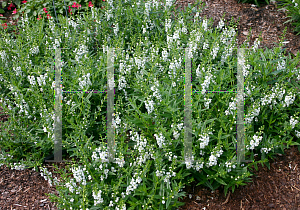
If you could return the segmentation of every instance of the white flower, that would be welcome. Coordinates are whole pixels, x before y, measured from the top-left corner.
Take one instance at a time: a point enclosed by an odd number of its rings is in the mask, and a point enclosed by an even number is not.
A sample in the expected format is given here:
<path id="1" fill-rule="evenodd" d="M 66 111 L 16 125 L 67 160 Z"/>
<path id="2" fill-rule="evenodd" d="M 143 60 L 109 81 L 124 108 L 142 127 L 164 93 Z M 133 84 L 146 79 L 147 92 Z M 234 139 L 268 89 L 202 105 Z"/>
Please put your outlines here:
<path id="1" fill-rule="evenodd" d="M 253 50 L 255 51 L 258 47 L 260 44 L 260 40 L 259 42 L 258 37 L 254 42 Z"/>
<path id="2" fill-rule="evenodd" d="M 117 35 L 118 30 L 119 32 L 118 22 L 115 27 L 114 25 L 114 31 L 116 37 Z"/>
<path id="3" fill-rule="evenodd" d="M 94 205 L 97 206 L 95 205 L 103 203 L 104 199 L 103 201 L 103 197 L 102 199 L 101 196 L 102 191 L 100 189 L 96 195 L 94 189 L 92 194 L 94 198 Z"/>
<path id="4" fill-rule="evenodd" d="M 89 74 L 83 76 L 84 80 L 83 78 L 82 82 L 80 77 L 79 80 L 79 85 L 82 91 L 83 90 L 87 90 L 90 84 L 91 86 L 92 84 L 89 78 L 90 77 L 90 73 L 87 73 Z"/>
<path id="5" fill-rule="evenodd" d="M 281 65 L 279 61 L 278 63 L 277 70 L 283 70 L 285 67 L 285 60 L 282 60 L 282 61 Z"/>
<path id="6" fill-rule="evenodd" d="M 20 65 L 19 67 L 15 67 L 17 68 L 13 67 L 13 69 L 16 73 L 17 77 L 18 75 L 22 76 L 22 73 Z"/>
<path id="7" fill-rule="evenodd" d="M 162 52 L 162 56 L 164 61 L 167 61 L 168 53 L 165 48 Z"/>
<path id="8" fill-rule="evenodd" d="M 110 201 L 109 207 L 113 207 L 113 201 Z"/>
<path id="9" fill-rule="evenodd" d="M 294 119 L 293 118 L 291 115 L 290 123 L 292 126 L 293 129 L 295 126 L 299 121 Z"/>
<path id="10" fill-rule="evenodd" d="M 78 183 L 83 183 L 81 184 L 86 185 L 85 174 L 84 176 L 83 170 L 80 169 L 80 165 L 76 171 L 76 169 L 72 167 L 72 169 L 73 175 L 76 180 Z"/>
<path id="11" fill-rule="evenodd" d="M 172 28 L 171 27 L 171 19 L 166 19 L 165 22 L 165 31 L 168 32 L 168 29 Z"/>
<path id="12" fill-rule="evenodd" d="M 287 104 L 283 104 L 283 107 L 287 107 L 294 102 L 295 98 L 295 94 L 292 96 L 286 96 L 285 99 L 285 103 Z"/>
<path id="13" fill-rule="evenodd" d="M 217 27 L 218 29 L 222 29 L 224 27 L 224 23 L 222 19 L 219 21 L 219 25 Z"/>
<path id="14" fill-rule="evenodd" d="M 205 107 L 208 108 L 209 108 L 209 104 L 210 104 L 212 99 L 210 99 L 204 98 L 206 102 L 205 103 Z"/>
<path id="15" fill-rule="evenodd" d="M 254 140 L 251 140 L 250 143 L 250 147 L 248 146 L 245 147 L 248 149 L 250 148 L 252 150 L 255 148 L 253 147 L 257 147 L 262 139 L 264 137 L 261 136 L 259 137 L 255 135 L 253 137 Z"/>
<path id="16" fill-rule="evenodd" d="M 174 129 L 173 134 L 174 138 L 177 140 L 179 138 L 180 134 L 181 133 L 179 133 L 175 130 Z"/>
<path id="17" fill-rule="evenodd" d="M 33 54 L 38 54 L 39 52 L 39 47 L 37 46 L 30 49 L 30 54 L 35 55 Z"/>
<path id="18" fill-rule="evenodd" d="M 206 30 L 207 32 L 207 20 L 205 20 L 207 19 L 203 20 L 202 26 L 205 32 Z"/>
<path id="19" fill-rule="evenodd" d="M 295 132 L 297 137 L 300 138 L 300 132 L 296 130 Z"/>
<path id="20" fill-rule="evenodd" d="M 148 112 L 148 114 L 152 113 L 154 109 L 154 104 L 155 104 L 153 100 L 151 100 L 147 99 L 145 103 L 146 108 Z"/>
<path id="21" fill-rule="evenodd" d="M 180 131 L 183 127 L 183 123 L 181 123 L 177 125 L 177 126 Z"/>
<path id="22" fill-rule="evenodd" d="M 154 134 L 155 138 L 156 136 L 157 143 L 159 146 L 159 148 L 161 148 L 163 147 L 161 146 L 166 144 L 164 142 L 165 138 L 161 132 L 159 138 L 157 134 Z"/>
<path id="23" fill-rule="evenodd" d="M 33 76 L 29 76 L 28 74 L 28 78 L 29 80 L 31 85 L 35 85 L 36 84 L 35 79 L 35 77 Z"/>
<path id="24" fill-rule="evenodd" d="M 199 141 L 201 141 L 200 145 L 200 149 L 204 149 L 208 144 L 209 142 L 209 138 L 208 134 L 204 134 L 206 135 L 200 135 Z M 211 131 L 210 134 L 212 134 Z"/>
<path id="25" fill-rule="evenodd" d="M 212 154 L 209 158 L 210 163 L 209 161 L 208 166 L 212 166 L 217 164 L 217 158 L 213 155 Z"/>

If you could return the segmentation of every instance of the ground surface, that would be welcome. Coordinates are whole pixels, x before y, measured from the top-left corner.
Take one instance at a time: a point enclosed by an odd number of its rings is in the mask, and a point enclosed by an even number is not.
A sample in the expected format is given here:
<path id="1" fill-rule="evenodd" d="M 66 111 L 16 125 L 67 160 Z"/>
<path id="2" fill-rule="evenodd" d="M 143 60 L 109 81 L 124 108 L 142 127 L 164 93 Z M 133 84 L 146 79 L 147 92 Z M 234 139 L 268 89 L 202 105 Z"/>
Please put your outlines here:
<path id="1" fill-rule="evenodd" d="M 221 190 L 213 192 L 204 187 L 196 186 L 197 183 L 192 183 L 191 187 L 186 187 L 186 192 L 191 195 L 184 198 L 185 205 L 180 210 L 209 209 L 277 209 L 300 210 L 300 154 L 296 146 L 285 150 L 285 155 L 281 156 L 277 155 L 275 159 L 270 161 L 270 170 L 265 166 L 258 165 L 258 172 L 253 168 L 255 175 L 252 182 L 240 187 L 236 189 L 234 193 L 230 193 L 226 198 Z M 205 1 L 209 7 L 200 14 L 201 17 L 213 18 L 216 27 L 223 13 L 226 12 L 225 20 L 230 21 L 232 16 L 236 22 L 239 16 L 241 18 L 238 27 L 238 47 L 245 41 L 251 26 L 252 28 L 250 45 L 252 45 L 256 37 L 262 32 L 263 41 L 260 47 L 265 48 L 272 48 L 276 46 L 273 42 L 278 43 L 284 29 L 287 26 L 286 42 L 285 47 L 288 53 L 296 55 L 300 48 L 300 35 L 296 36 L 292 29 L 294 27 L 289 24 L 284 25 L 283 23 L 288 20 L 285 13 L 277 10 L 275 5 L 266 5 L 259 7 L 254 7 L 249 4 L 242 4 L 238 3 L 234 0 Z M 0 169 L 0 209 L 55 209 L 53 203 L 51 203 L 45 193 L 53 193 L 58 194 L 39 173 L 32 170 L 27 169 L 19 171 L 10 169 L 3 165 Z M 51 164 L 47 163 L 43 166 L 55 175 L 52 175 L 61 179 L 58 174 L 56 175 Z M 0 106 L 0 121 L 6 121 L 9 116 L 3 114 Z M 176 4 L 185 6 L 193 1 L 177 1 Z M 55 163 L 60 168 L 65 168 L 65 163 Z M 11 17 L 11 10 L 10 13 L 6 13 L 4 17 Z"/>

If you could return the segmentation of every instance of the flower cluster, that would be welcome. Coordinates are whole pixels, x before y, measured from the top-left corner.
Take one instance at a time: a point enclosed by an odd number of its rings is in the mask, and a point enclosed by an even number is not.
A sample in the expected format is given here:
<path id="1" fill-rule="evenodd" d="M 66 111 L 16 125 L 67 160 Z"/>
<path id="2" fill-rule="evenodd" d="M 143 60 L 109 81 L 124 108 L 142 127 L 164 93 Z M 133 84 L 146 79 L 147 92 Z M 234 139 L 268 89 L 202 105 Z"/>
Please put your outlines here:
<path id="1" fill-rule="evenodd" d="M 97 194 L 96 194 L 94 190 L 93 190 L 92 194 L 94 199 L 94 205 L 95 207 L 98 203 L 99 204 L 103 203 L 103 198 L 101 196 L 102 191 L 100 189 Z"/>
<path id="2" fill-rule="evenodd" d="M 7 28 L 7 23 L 3 23 L 3 24 L 0 25 L 5 29 Z"/>
<path id="3" fill-rule="evenodd" d="M 290 123 L 292 127 L 292 130 L 295 126 L 295 125 L 299 123 L 299 121 L 294 119 L 292 115 L 290 118 Z"/>
<path id="4" fill-rule="evenodd" d="M 86 59 L 87 59 L 87 57 L 88 50 L 87 46 L 86 46 L 82 44 L 79 46 L 79 50 L 77 47 L 74 52 L 76 53 L 75 58 L 75 59 L 78 63 L 84 54 Z"/>
<path id="5" fill-rule="evenodd" d="M 177 140 L 178 139 L 180 135 L 180 131 L 182 130 L 183 124 L 184 123 L 181 123 L 177 125 L 177 127 L 179 131 L 179 133 L 176 129 L 176 127 L 174 128 L 173 133 L 173 137 Z M 171 127 L 172 129 L 174 126 L 174 124 L 172 124 Z"/>
<path id="6" fill-rule="evenodd" d="M 119 116 L 120 114 L 118 111 L 117 113 L 113 113 L 113 116 L 116 116 L 116 119 L 113 118 L 113 121 L 112 126 L 116 128 L 120 128 L 119 127 L 121 123 L 121 120 Z"/>
<path id="7" fill-rule="evenodd" d="M 200 137 L 198 141 L 202 142 L 200 144 L 200 149 L 204 149 L 208 144 L 209 142 L 209 138 L 208 134 L 203 134 L 205 135 L 200 135 Z M 212 132 L 210 132 L 208 133 L 212 135 Z M 201 155 L 203 155 L 202 153 Z"/>
<path id="8" fill-rule="evenodd" d="M 253 150 L 255 146 L 256 147 L 257 147 L 262 139 L 264 137 L 260 136 L 254 135 L 252 140 L 250 142 L 250 146 L 248 145 L 247 144 L 246 149 L 250 149 Z"/>
<path id="9" fill-rule="evenodd" d="M 73 178 L 69 181 L 71 182 L 67 182 L 65 185 L 72 194 L 74 191 L 75 188 L 76 190 L 76 194 L 79 194 L 81 189 L 82 189 L 79 185 L 79 188 L 76 184 L 76 183 Z"/>
<path id="10" fill-rule="evenodd" d="M 145 104 L 148 114 L 152 113 L 154 109 L 154 104 L 155 104 L 153 100 L 148 98 L 147 98 L 145 102 Z"/>
<path id="11" fill-rule="evenodd" d="M 215 79 L 215 76 L 211 74 L 211 70 L 210 68 L 207 72 L 208 76 L 205 76 L 205 80 L 204 81 L 202 85 L 201 83 L 202 89 L 201 93 L 204 94 L 205 94 L 206 91 L 209 86 L 210 82 L 210 80 L 213 76 Z M 205 70 L 204 67 L 203 70 Z M 214 80 L 213 83 L 215 83 Z"/>
<path id="12" fill-rule="evenodd" d="M 39 46 L 35 46 L 37 47 L 34 47 L 30 49 L 30 54 L 32 55 L 40 53 L 39 52 Z"/>
<path id="13" fill-rule="evenodd" d="M 231 170 L 231 168 L 236 168 L 236 164 L 235 166 L 231 161 L 229 162 L 228 160 L 225 164 L 227 169 L 228 174 Z"/>
<path id="14" fill-rule="evenodd" d="M 10 10 L 14 7 L 16 6 L 12 3 L 9 3 L 9 7 L 8 5 L 7 9 Z"/>
<path id="15" fill-rule="evenodd" d="M 47 181 L 48 179 L 48 183 L 51 185 L 49 186 L 52 186 L 52 180 L 51 182 L 52 177 L 52 173 L 47 171 L 47 169 L 42 167 L 39 169 L 41 170 L 40 175 Z M 59 182 L 58 181 L 57 177 L 54 178 L 54 183 L 53 183 L 54 185 L 58 185 Z"/>
<path id="16" fill-rule="evenodd" d="M 86 181 L 84 173 L 84 171 L 88 174 L 89 174 L 87 170 L 86 171 L 86 167 L 82 168 L 84 169 L 82 171 L 80 165 L 77 169 L 73 167 L 72 168 L 73 175 L 77 182 L 82 184 L 85 185 L 86 185 Z M 90 175 L 88 176 L 89 180 L 91 180 L 91 176 Z"/>
<path id="17" fill-rule="evenodd" d="M 138 184 L 139 184 L 143 181 L 142 180 L 139 176 L 135 179 L 135 178 L 137 174 L 136 172 L 133 178 L 132 176 L 131 182 L 130 180 L 130 184 L 131 185 L 127 186 L 126 191 L 126 195 L 130 195 L 132 190 L 133 192 L 136 188 L 137 190 Z"/>
<path id="18" fill-rule="evenodd" d="M 159 149 L 160 147 L 161 149 L 163 144 L 165 147 L 164 139 L 165 141 L 165 138 L 161 132 L 159 137 L 157 134 L 154 134 L 155 137 L 157 141 L 157 144 L 159 145 Z"/>
<path id="19" fill-rule="evenodd" d="M 49 13 L 48 12 L 46 8 L 43 8 L 43 9 L 45 13 Z M 48 14 L 47 14 L 47 18 L 50 19 L 52 17 Z M 41 19 L 40 17 L 38 20 Z"/>
<path id="20" fill-rule="evenodd" d="M 20 66 L 15 68 L 14 66 L 13 69 L 16 73 L 16 76 L 20 76 L 18 75 L 22 76 L 22 71 Z"/>
<path id="21" fill-rule="evenodd" d="M 80 5 L 75 2 L 74 1 L 72 7 L 75 8 L 79 9 L 78 8 L 82 6 Z"/>
<path id="22" fill-rule="evenodd" d="M 164 182 L 168 184 L 170 184 L 170 180 L 169 180 L 172 176 L 174 177 L 176 176 L 176 172 L 172 171 L 172 167 L 169 167 L 170 171 L 166 172 L 165 173 L 165 169 L 163 167 L 162 171 L 156 170 L 156 175 L 157 177 L 161 177 L 166 176 L 164 179 Z M 172 173 L 170 172 L 171 170 L 172 172 Z"/>

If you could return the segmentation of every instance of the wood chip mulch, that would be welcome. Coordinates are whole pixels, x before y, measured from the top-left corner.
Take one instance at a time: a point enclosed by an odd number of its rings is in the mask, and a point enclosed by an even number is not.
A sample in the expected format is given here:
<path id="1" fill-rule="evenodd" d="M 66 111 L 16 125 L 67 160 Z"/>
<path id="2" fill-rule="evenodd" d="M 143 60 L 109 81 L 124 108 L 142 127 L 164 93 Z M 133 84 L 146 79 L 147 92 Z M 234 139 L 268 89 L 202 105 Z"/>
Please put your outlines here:
<path id="1" fill-rule="evenodd" d="M 265 166 L 258 165 L 258 172 L 252 167 L 252 171 L 255 175 L 252 182 L 240 187 L 236 189 L 234 193 L 230 193 L 225 197 L 221 188 L 212 193 L 208 188 L 201 186 L 196 186 L 197 182 L 192 183 L 190 187 L 186 186 L 185 190 L 188 195 L 181 201 L 186 203 L 180 210 L 216 209 L 224 209 L 228 210 L 239 209 L 271 209 L 294 210 L 300 210 L 300 153 L 297 147 L 293 146 L 285 150 L 285 155 L 276 155 L 274 160 L 269 160 L 270 164 L 270 170 Z M 284 11 L 277 11 L 276 4 L 264 5 L 257 7 L 247 3 L 243 4 L 239 3 L 235 0 L 210 0 L 205 2 L 209 7 L 202 12 L 200 16 L 214 19 L 214 27 L 216 27 L 223 13 L 226 11 L 225 20 L 230 21 L 233 16 L 235 22 L 240 17 L 241 17 L 238 27 L 237 45 L 239 46 L 245 41 L 251 26 L 252 28 L 250 44 L 251 47 L 261 31 L 263 40 L 259 48 L 272 48 L 276 46 L 273 42 L 278 43 L 284 29 L 287 25 L 286 43 L 284 46 L 289 54 L 296 55 L 300 48 L 300 35 L 296 36 L 290 23 L 284 25 L 283 23 L 288 20 Z M 54 187 L 50 187 L 49 183 L 37 172 L 31 169 L 19 170 L 10 169 L 4 165 L 0 167 L 0 209 L 57 209 L 44 193 L 51 193 L 58 194 Z M 42 166 L 49 171 L 60 180 L 60 175 L 56 173 L 51 163 L 46 163 Z M 3 112 L 0 105 L 0 122 L 7 121 L 9 116 Z M 195 1 L 176 1 L 176 9 L 180 5 L 186 6 Z M 65 168 L 65 163 L 55 163 L 60 170 Z M 3 15 L 11 21 L 12 12 Z"/>

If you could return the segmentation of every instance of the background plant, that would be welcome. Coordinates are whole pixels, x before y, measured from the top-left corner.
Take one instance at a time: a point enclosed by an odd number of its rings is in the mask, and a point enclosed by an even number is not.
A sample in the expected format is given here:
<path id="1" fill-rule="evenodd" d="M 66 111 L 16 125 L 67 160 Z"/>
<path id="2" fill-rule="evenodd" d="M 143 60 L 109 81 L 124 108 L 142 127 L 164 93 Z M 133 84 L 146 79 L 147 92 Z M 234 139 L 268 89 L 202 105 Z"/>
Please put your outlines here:
<path id="1" fill-rule="evenodd" d="M 2 127 L 6 129 L 1 137 L 1 147 L 11 154 L 13 159 L 6 160 L 12 164 L 26 158 L 26 164 L 37 168 L 45 155 L 53 150 L 53 106 L 54 50 L 45 50 L 51 47 L 71 48 L 62 52 L 63 90 L 76 90 L 107 89 L 106 66 L 107 57 L 106 46 L 123 49 L 115 52 L 115 101 L 116 153 L 117 163 L 107 163 L 105 139 L 106 127 L 105 116 L 107 108 L 105 94 L 71 93 L 63 95 L 63 144 L 70 154 L 79 158 L 80 162 L 67 167 L 72 173 L 63 173 L 63 183 L 56 183 L 60 196 L 50 196 L 55 201 L 59 201 L 60 208 L 89 209 L 107 209 L 126 206 L 132 209 L 166 209 L 175 208 L 181 205 L 177 198 L 184 196 L 183 187 L 193 179 L 213 190 L 224 184 L 224 194 L 251 180 L 248 168 L 259 163 L 267 163 L 268 159 L 287 146 L 299 144 L 299 122 L 299 94 L 296 89 L 299 79 L 299 69 L 295 68 L 299 61 L 299 54 L 293 59 L 282 56 L 282 38 L 280 47 L 269 50 L 256 50 L 259 44 L 259 39 L 250 51 L 246 52 L 243 64 L 243 73 L 245 77 L 245 105 L 245 112 L 248 123 L 246 127 L 246 160 L 257 154 L 260 160 L 246 165 L 240 165 L 235 162 L 236 125 L 234 103 L 235 94 L 198 93 L 193 95 L 193 159 L 201 161 L 194 164 L 175 162 L 184 158 L 183 146 L 184 94 L 184 74 L 185 50 L 180 48 L 191 47 L 193 90 L 222 90 L 236 87 L 237 59 L 234 24 L 227 27 L 221 20 L 217 28 L 212 29 L 212 20 L 199 19 L 198 5 L 189 6 L 186 13 L 181 12 L 178 21 L 170 14 L 174 6 L 168 7 L 164 10 L 151 10 L 147 16 L 150 3 L 143 4 L 118 2 L 111 7 L 111 2 L 105 2 L 106 14 L 97 8 L 90 8 L 91 12 L 68 18 L 58 15 L 61 27 L 56 26 L 53 13 L 44 21 L 34 21 L 23 19 L 20 25 L 20 33 L 17 37 L 1 31 L 0 71 L 1 75 L 1 102 L 12 117 Z M 194 24 L 187 24 L 187 20 L 195 15 Z M 15 137 L 11 139 L 8 130 L 14 130 Z M 270 91 L 269 84 L 274 84 L 274 89 Z M 249 41 L 240 47 L 248 47 Z M 56 181 L 48 177 L 53 185 Z M 129 136 L 124 135 L 128 130 Z"/>
<path id="2" fill-rule="evenodd" d="M 280 10 L 286 9 L 286 13 L 289 15 L 286 17 L 292 18 L 284 23 L 285 24 L 291 21 L 291 24 L 295 26 L 294 31 L 294 32 L 298 32 L 297 35 L 299 35 L 300 33 L 300 2 L 299 0 L 295 0 L 289 1 L 291 0 L 284 0 L 285 3 L 279 6 Z"/>
<path id="3" fill-rule="evenodd" d="M 249 3 L 249 4 L 253 3 L 259 7 L 260 6 L 266 4 L 270 4 L 270 1 L 268 0 L 237 0 L 239 4 L 240 2 L 245 3 Z"/>
<path id="4" fill-rule="evenodd" d="M 35 20 L 41 16 L 42 17 L 47 15 L 45 12 L 44 8 L 46 8 L 46 12 L 50 12 L 55 16 L 54 6 L 53 5 L 53 1 L 43 0 L 22 0 L 24 1 L 16 0 L 12 0 L 14 1 L 2 2 L 2 8 L 4 8 L 3 13 L 6 10 L 16 9 L 16 13 L 13 18 L 16 19 L 22 14 L 22 15 L 26 15 L 27 14 L 29 18 L 33 18 Z M 104 7 L 100 6 L 103 4 L 104 0 L 96 0 L 92 1 L 84 0 L 79 1 L 63 0 L 54 0 L 55 9 L 57 14 L 62 14 L 60 15 L 66 16 L 66 12 L 67 12 L 68 16 L 75 15 L 80 11 L 83 12 L 83 11 L 87 11 L 89 8 L 89 2 L 91 2 L 94 7 L 96 7 L 104 9 Z"/>

